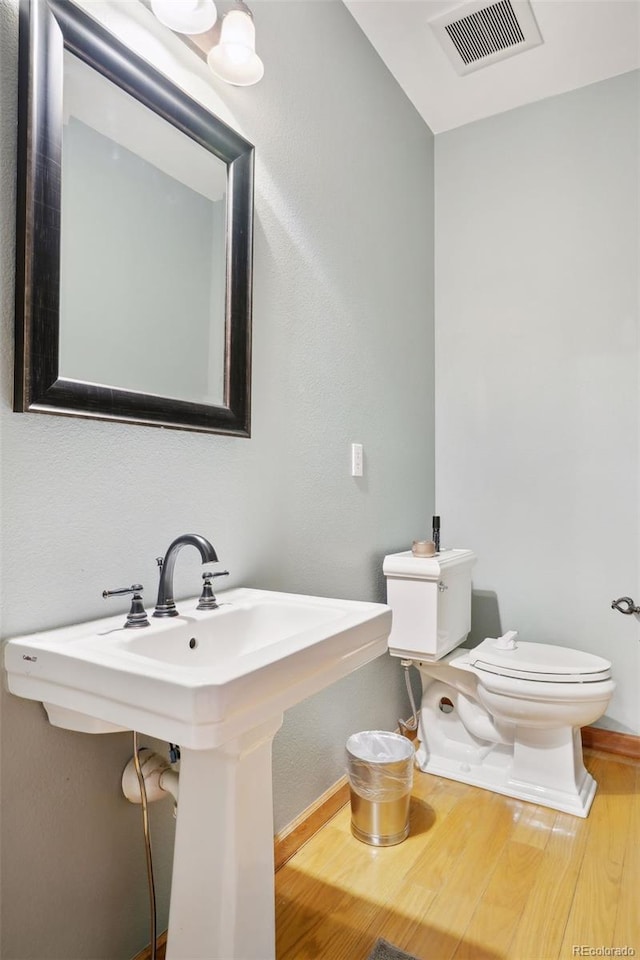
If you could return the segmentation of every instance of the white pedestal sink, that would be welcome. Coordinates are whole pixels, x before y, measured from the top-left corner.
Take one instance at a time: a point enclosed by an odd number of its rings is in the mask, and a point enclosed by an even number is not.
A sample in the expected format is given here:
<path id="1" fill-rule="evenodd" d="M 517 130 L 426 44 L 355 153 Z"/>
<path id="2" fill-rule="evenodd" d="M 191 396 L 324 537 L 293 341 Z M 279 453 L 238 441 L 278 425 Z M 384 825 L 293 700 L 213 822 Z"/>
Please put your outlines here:
<path id="1" fill-rule="evenodd" d="M 155 620 L 145 629 L 123 629 L 120 616 L 9 640 L 4 648 L 8 687 L 13 694 L 44 702 L 51 723 L 68 729 L 97 733 L 132 730 L 181 745 L 180 786 L 166 960 L 275 960 L 271 746 L 285 710 L 386 651 L 392 613 L 386 605 L 303 596 L 240 588 L 219 593 L 219 610 L 196 611 L 196 600 L 179 603 L 180 617 Z"/>

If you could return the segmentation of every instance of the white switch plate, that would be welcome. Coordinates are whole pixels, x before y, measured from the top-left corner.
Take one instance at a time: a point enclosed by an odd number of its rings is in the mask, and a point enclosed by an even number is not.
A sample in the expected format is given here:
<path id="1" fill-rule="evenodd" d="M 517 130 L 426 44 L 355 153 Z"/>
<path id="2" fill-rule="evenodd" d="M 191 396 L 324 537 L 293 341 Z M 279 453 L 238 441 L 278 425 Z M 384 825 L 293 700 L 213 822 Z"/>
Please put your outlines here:
<path id="1" fill-rule="evenodd" d="M 363 477 L 363 445 L 358 443 L 351 443 L 351 477 Z"/>

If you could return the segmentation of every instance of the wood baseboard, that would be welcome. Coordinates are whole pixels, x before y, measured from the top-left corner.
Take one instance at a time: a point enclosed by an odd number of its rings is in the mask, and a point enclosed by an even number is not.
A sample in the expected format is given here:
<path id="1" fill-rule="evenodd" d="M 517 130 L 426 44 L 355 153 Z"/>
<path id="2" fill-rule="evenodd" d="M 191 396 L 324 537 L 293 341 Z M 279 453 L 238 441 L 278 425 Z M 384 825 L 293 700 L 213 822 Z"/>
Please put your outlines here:
<path id="1" fill-rule="evenodd" d="M 346 777 L 343 776 L 326 791 L 294 820 L 274 837 L 274 858 L 276 871 L 286 863 L 300 848 L 307 841 L 339 811 L 349 800 L 349 787 Z"/>
<path id="2" fill-rule="evenodd" d="M 166 950 L 167 932 L 163 932 L 157 939 L 157 960 L 164 960 Z M 152 955 L 151 944 L 137 954 L 132 960 L 151 960 Z"/>
<path id="3" fill-rule="evenodd" d="M 592 726 L 582 728 L 582 742 L 584 747 L 600 750 L 605 752 L 630 758 L 640 760 L 640 736 L 631 735 Z"/>

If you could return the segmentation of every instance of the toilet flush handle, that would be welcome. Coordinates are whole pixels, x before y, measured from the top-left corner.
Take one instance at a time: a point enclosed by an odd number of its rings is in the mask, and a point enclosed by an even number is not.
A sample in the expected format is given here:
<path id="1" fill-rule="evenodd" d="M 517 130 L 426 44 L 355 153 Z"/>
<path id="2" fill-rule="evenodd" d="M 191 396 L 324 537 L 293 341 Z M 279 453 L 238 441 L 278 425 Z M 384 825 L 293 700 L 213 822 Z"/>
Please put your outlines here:
<path id="1" fill-rule="evenodd" d="M 518 637 L 518 631 L 512 631 L 508 631 L 503 635 L 495 640 L 495 646 L 497 649 L 512 650 L 516 649 L 517 645 L 516 641 Z"/>
<path id="2" fill-rule="evenodd" d="M 636 614 L 640 614 L 640 607 L 634 604 L 633 598 L 628 597 L 622 597 L 612 601 L 611 606 L 614 609 L 626 615 Z"/>

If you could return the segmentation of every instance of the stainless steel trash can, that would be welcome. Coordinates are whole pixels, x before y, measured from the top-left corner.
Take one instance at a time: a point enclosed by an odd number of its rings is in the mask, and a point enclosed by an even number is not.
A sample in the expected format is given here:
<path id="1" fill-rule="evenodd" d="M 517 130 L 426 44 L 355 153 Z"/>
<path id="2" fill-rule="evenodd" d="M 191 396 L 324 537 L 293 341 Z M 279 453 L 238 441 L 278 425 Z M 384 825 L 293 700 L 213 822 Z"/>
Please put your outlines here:
<path id="1" fill-rule="evenodd" d="M 414 747 L 411 741 L 401 735 L 385 731 L 365 731 L 351 735 L 346 744 L 347 774 L 350 787 L 351 813 L 351 831 L 356 838 L 371 845 L 386 846 L 397 844 L 406 838 L 409 832 L 409 815 L 410 797 L 413 781 Z"/>

